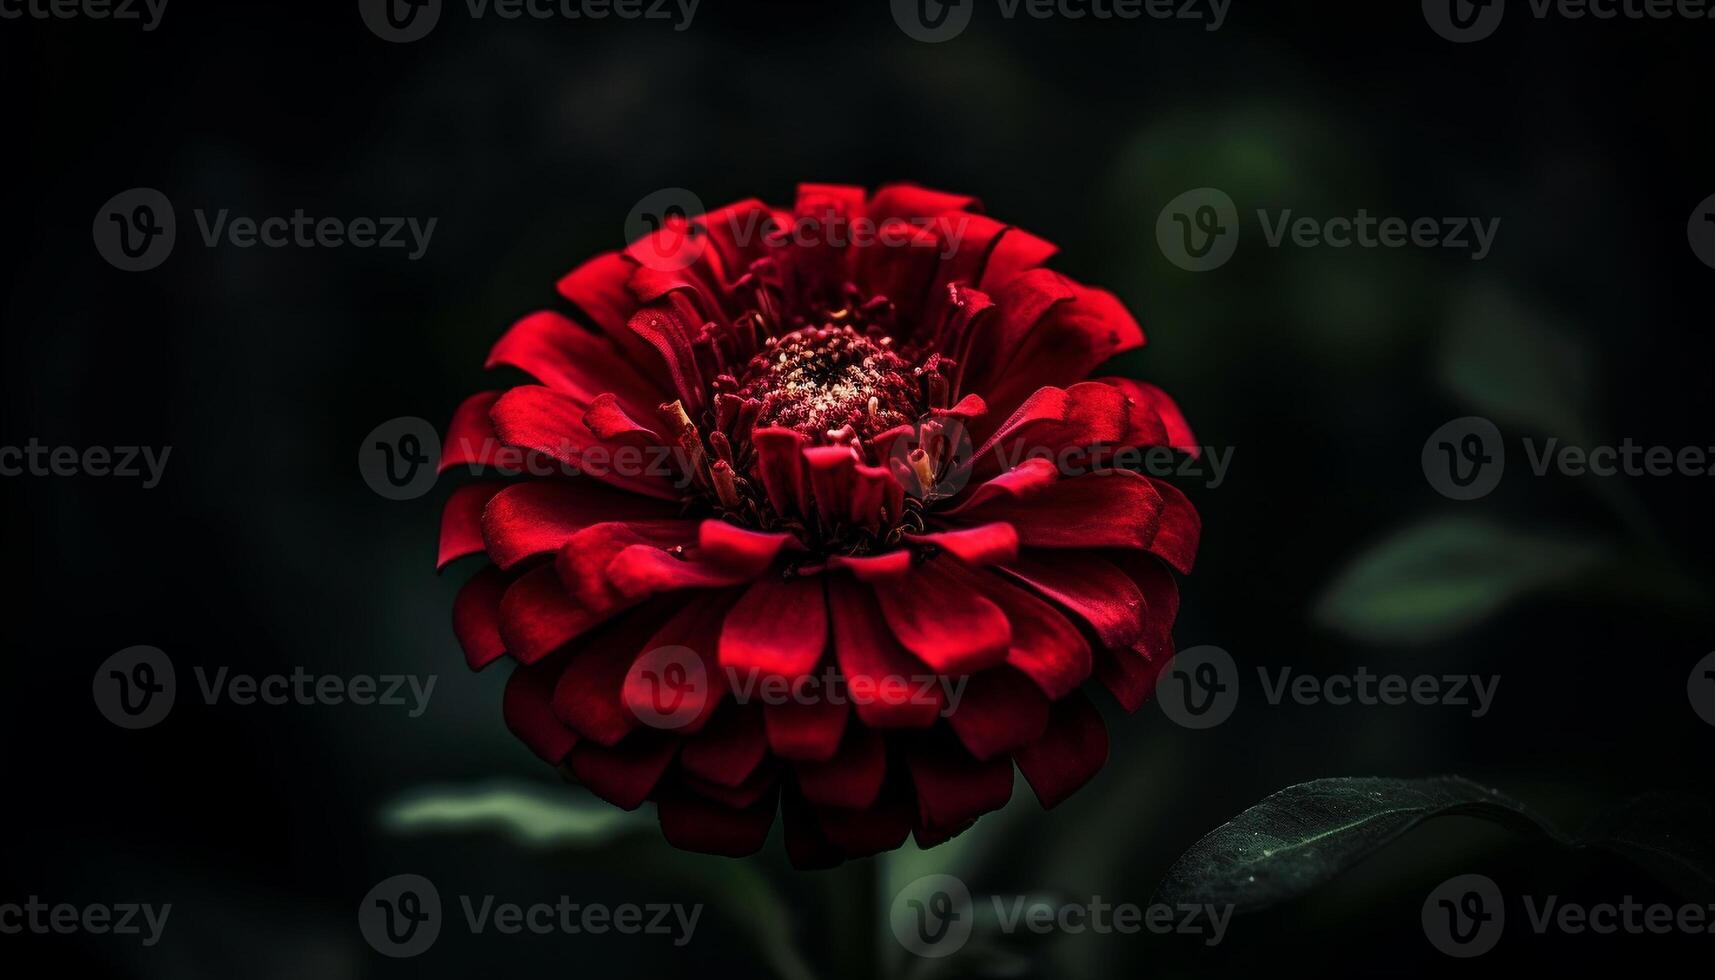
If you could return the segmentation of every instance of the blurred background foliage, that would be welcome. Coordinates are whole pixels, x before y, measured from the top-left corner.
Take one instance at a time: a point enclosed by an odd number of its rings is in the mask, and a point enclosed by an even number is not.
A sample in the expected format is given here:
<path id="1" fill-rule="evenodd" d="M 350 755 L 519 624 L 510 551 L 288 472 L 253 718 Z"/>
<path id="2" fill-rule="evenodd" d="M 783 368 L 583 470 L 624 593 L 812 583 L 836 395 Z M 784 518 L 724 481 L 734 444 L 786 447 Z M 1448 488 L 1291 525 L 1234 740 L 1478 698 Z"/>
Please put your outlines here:
<path id="1" fill-rule="evenodd" d="M 1430 33 L 1414 5 L 1236 4 L 1222 32 L 1174 22 L 1004 21 L 985 5 L 964 37 L 936 47 L 908 41 L 881 4 L 708 3 L 682 35 L 659 23 L 471 23 L 457 10 L 418 45 L 380 44 L 345 5 L 177 3 L 150 35 L 94 23 L 9 23 L 0 35 L 14 178 L 6 183 L 2 442 L 174 446 L 167 482 L 151 493 L 113 481 L 9 482 L 7 671 L 0 711 L 12 800 L 0 846 L 3 894 L 174 901 L 183 931 L 157 951 L 53 938 L 31 950 L 92 975 L 346 977 L 564 971 L 620 977 L 704 972 L 833 977 L 869 953 L 900 975 L 1187 976 L 1304 966 L 1335 975 L 1434 975 L 1444 968 L 1417 925 L 1422 895 L 1451 874 L 1482 870 L 1510 889 L 1602 899 L 1657 893 L 1630 863 L 1458 816 L 1430 821 L 1303 897 L 1240 920 L 1219 949 L 1171 937 L 1062 937 L 1020 946 L 987 929 L 965 954 L 941 964 L 906 963 L 884 930 L 853 952 L 862 876 L 875 876 L 878 905 L 921 873 L 957 873 L 975 892 L 1141 902 L 1198 838 L 1280 788 L 1321 777 L 1467 775 L 1572 828 L 1638 794 L 1703 788 L 1713 733 L 1685 705 L 1685 672 L 1711 648 L 1709 481 L 1530 478 L 1516 460 L 1496 493 L 1474 504 L 1445 501 L 1423 480 L 1418 453 L 1429 432 L 1458 415 L 1488 415 L 1509 437 L 1710 445 L 1708 270 L 1685 247 L 1685 217 L 1715 186 L 1700 100 L 1703 25 L 1510 20 L 1493 40 L 1456 48 Z M 1449 708 L 1269 707 L 1250 678 L 1234 719 L 1207 733 L 1178 729 L 1151 705 L 1129 718 L 1103 704 L 1115 739 L 1110 765 L 1085 791 L 1047 815 L 1021 785 L 1012 805 L 946 846 L 814 875 L 787 870 L 778 842 L 743 863 L 676 853 L 661 844 L 649 814 L 615 815 L 555 779 L 500 724 L 500 674 L 467 675 L 446 619 L 462 570 L 431 574 L 439 495 L 393 504 L 367 491 L 351 461 L 362 434 L 395 415 L 448 419 L 501 329 L 549 299 L 553 279 L 585 257 L 620 245 L 625 212 L 648 191 L 683 185 L 711 205 L 752 195 L 785 201 L 801 179 L 876 184 L 898 178 L 980 195 L 991 212 L 1059 243 L 1058 269 L 1114 290 L 1137 312 L 1153 343 L 1116 367 L 1172 391 L 1206 443 L 1236 451 L 1222 487 L 1187 486 L 1206 523 L 1198 570 L 1185 584 L 1178 644 L 1224 646 L 1246 671 L 1499 674 L 1496 710 L 1479 720 Z M 376 880 L 403 871 L 502 900 L 706 901 L 706 926 L 688 950 L 637 939 L 471 937 L 450 929 L 425 961 L 383 962 L 358 937 L 353 904 Z M 431 710 L 419 720 L 377 709 L 179 707 L 166 725 L 138 734 L 107 727 L 87 699 L 92 666 L 136 642 L 164 647 L 181 668 L 440 673 Z M 387 252 L 205 249 L 192 245 L 190 208 L 249 214 L 436 215 L 441 222 L 421 262 Z M 1253 216 L 1257 208 L 1301 214 L 1500 217 L 1497 247 L 1481 264 L 1454 250 L 1269 249 Z M 89 245 L 89 215 L 120 188 L 157 186 L 180 208 L 179 251 L 150 275 L 119 275 Z M 1182 273 L 1158 252 L 1153 224 L 1167 200 L 1203 185 L 1223 188 L 1246 220 L 1236 258 L 1210 274 Z M 1556 941 L 1521 935 L 1473 966 L 1476 972 L 1633 962 L 1634 937 Z"/>

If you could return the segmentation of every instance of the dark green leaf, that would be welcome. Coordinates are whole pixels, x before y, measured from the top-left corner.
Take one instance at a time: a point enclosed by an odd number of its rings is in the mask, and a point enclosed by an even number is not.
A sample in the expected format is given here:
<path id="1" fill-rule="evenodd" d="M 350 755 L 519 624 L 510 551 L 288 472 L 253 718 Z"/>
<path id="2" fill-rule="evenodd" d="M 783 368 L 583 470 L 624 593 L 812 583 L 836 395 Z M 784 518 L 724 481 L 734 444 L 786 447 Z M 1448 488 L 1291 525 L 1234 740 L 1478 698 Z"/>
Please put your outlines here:
<path id="1" fill-rule="evenodd" d="M 1474 624 L 1525 594 L 1555 585 L 1588 570 L 1603 552 L 1592 542 L 1512 530 L 1471 519 L 1451 518 L 1426 522 L 1401 531 L 1358 556 L 1333 582 L 1317 605 L 1316 617 L 1324 624 L 1359 639 L 1374 642 L 1431 642 Z"/>
<path id="2" fill-rule="evenodd" d="M 1190 902 L 1232 906 L 1239 911 L 1250 911 L 1296 897 L 1332 879 L 1424 821 L 1436 817 L 1458 814 L 1479 816 L 1560 838 L 1554 831 L 1519 804 L 1493 790 L 1456 776 L 1419 779 L 1365 778 L 1329 778 L 1298 784 L 1276 793 L 1201 839 L 1175 863 L 1157 890 L 1157 901 L 1168 903 Z"/>
<path id="3" fill-rule="evenodd" d="M 1550 325 L 1546 317 L 1500 286 L 1481 283 L 1456 306 L 1441 363 L 1441 377 L 1451 392 L 1501 426 L 1512 425 L 1580 444 L 1588 439 L 1588 395 L 1592 388 L 1590 357 L 1580 346 Z"/>

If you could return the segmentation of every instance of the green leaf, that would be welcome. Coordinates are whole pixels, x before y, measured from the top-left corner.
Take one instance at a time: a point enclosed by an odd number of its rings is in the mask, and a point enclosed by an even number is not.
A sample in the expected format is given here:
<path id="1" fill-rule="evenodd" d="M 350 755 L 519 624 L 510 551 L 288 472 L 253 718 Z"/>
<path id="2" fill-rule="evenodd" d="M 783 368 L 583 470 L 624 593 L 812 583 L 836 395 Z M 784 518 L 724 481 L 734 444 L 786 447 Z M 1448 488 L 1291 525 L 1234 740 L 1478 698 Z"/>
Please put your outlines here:
<path id="1" fill-rule="evenodd" d="M 436 789 L 422 790 L 385 807 L 382 816 L 384 825 L 399 832 L 492 831 L 526 845 L 588 848 L 602 845 L 622 835 L 654 825 L 639 813 L 624 811 L 566 788 L 547 789 L 493 785 L 462 790 Z"/>
<path id="2" fill-rule="evenodd" d="M 1565 840 L 1521 804 L 1459 776 L 1421 779 L 1363 778 L 1322 778 L 1279 791 L 1201 839 L 1174 864 L 1158 888 L 1156 901 L 1167 903 L 1190 902 L 1232 906 L 1238 911 L 1253 911 L 1293 898 L 1329 881 L 1426 820 L 1453 814 L 1478 816 Z"/>
<path id="3" fill-rule="evenodd" d="M 1574 444 L 1588 441 L 1589 393 L 1592 389 L 1591 358 L 1581 346 L 1549 325 L 1545 317 L 1498 284 L 1482 282 L 1454 306 L 1453 319 L 1441 357 L 1440 374 L 1448 390 L 1502 426 L 1513 425 L 1556 436 Z"/>
<path id="4" fill-rule="evenodd" d="M 1473 519 L 1451 518 L 1431 521 L 1401 531 L 1361 554 L 1338 576 L 1318 602 L 1315 616 L 1321 623 L 1361 640 L 1373 642 L 1430 642 L 1477 623 L 1522 596 L 1558 584 L 1588 570 L 1604 551 L 1595 543 L 1554 535 L 1520 532 Z"/>
<path id="5" fill-rule="evenodd" d="M 1715 828 L 1715 805 L 1706 800 L 1670 794 L 1650 794 L 1630 801 L 1601 820 L 1588 836 L 1594 843 L 1628 857 L 1688 899 L 1704 902 L 1715 901 L 1715 840 L 1711 840 L 1711 828 Z"/>

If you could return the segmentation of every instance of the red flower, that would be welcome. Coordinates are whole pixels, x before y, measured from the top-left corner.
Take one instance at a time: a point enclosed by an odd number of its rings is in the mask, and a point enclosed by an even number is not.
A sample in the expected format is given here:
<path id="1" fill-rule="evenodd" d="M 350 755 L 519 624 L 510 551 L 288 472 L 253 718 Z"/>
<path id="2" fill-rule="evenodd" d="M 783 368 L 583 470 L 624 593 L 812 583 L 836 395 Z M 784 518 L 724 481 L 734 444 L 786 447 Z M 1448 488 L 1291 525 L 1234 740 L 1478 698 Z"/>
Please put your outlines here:
<path id="1" fill-rule="evenodd" d="M 453 625 L 474 669 L 508 656 L 517 663 L 504 696 L 506 723 L 532 750 L 608 801 L 628 809 L 654 799 L 667 840 L 683 848 L 741 856 L 759 848 L 780 809 L 793 862 L 820 866 L 897 847 L 911 833 L 925 847 L 948 839 L 1009 800 L 1015 762 L 1044 806 L 1053 807 L 1094 776 L 1108 755 L 1107 729 L 1080 687 L 1093 676 L 1130 712 L 1146 698 L 1169 652 L 1178 591 L 1169 568 L 1189 572 L 1199 538 L 1199 516 L 1178 489 L 1123 466 L 1141 446 L 1196 450 L 1181 413 L 1157 387 L 1121 378 L 1085 378 L 1106 359 L 1145 343 L 1140 327 L 1114 297 L 1043 268 L 1053 245 L 982 215 L 975 200 L 903 185 L 880 189 L 805 185 L 792 212 L 749 201 L 666 226 L 572 271 L 558 285 L 574 311 L 532 313 L 500 338 L 487 365 L 520 369 L 538 382 L 472 396 L 455 414 L 441 467 L 489 468 L 511 477 L 460 486 L 444 510 L 440 563 L 483 551 L 491 562 L 457 596 Z"/>

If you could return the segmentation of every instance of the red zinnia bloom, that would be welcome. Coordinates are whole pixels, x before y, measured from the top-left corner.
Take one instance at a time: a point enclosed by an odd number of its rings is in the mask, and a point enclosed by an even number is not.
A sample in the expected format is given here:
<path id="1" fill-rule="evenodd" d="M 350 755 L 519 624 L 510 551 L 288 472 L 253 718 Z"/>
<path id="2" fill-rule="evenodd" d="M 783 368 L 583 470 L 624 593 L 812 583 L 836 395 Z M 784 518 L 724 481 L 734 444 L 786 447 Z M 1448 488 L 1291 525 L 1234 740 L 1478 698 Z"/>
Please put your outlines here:
<path id="1" fill-rule="evenodd" d="M 457 488 L 444 511 L 440 563 L 481 552 L 491 561 L 458 594 L 453 625 L 472 667 L 513 659 L 503 712 L 512 731 L 540 756 L 611 803 L 629 809 L 653 799 L 667 840 L 687 849 L 737 855 L 757 850 L 781 810 L 794 863 L 819 866 L 898 847 L 910 833 L 925 847 L 948 839 L 1009 800 L 1015 762 L 1044 806 L 1054 807 L 1099 771 L 1109 750 L 1105 725 L 1080 688 L 1092 675 L 1130 712 L 1146 698 L 1171 648 L 1178 572 L 1189 572 L 1199 539 L 1199 516 L 1178 489 L 1115 463 L 1137 447 L 1196 448 L 1175 404 L 1151 384 L 1087 376 L 1108 358 L 1145 343 L 1137 323 L 1113 296 L 1042 268 L 1054 246 L 983 215 L 973 199 L 901 185 L 877 191 L 811 184 L 788 212 L 752 200 L 681 220 L 575 269 L 558 284 L 573 310 L 528 315 L 499 339 L 487 365 L 520 369 L 538 382 L 474 395 L 455 413 L 441 467 L 488 468 L 505 477 Z"/>

